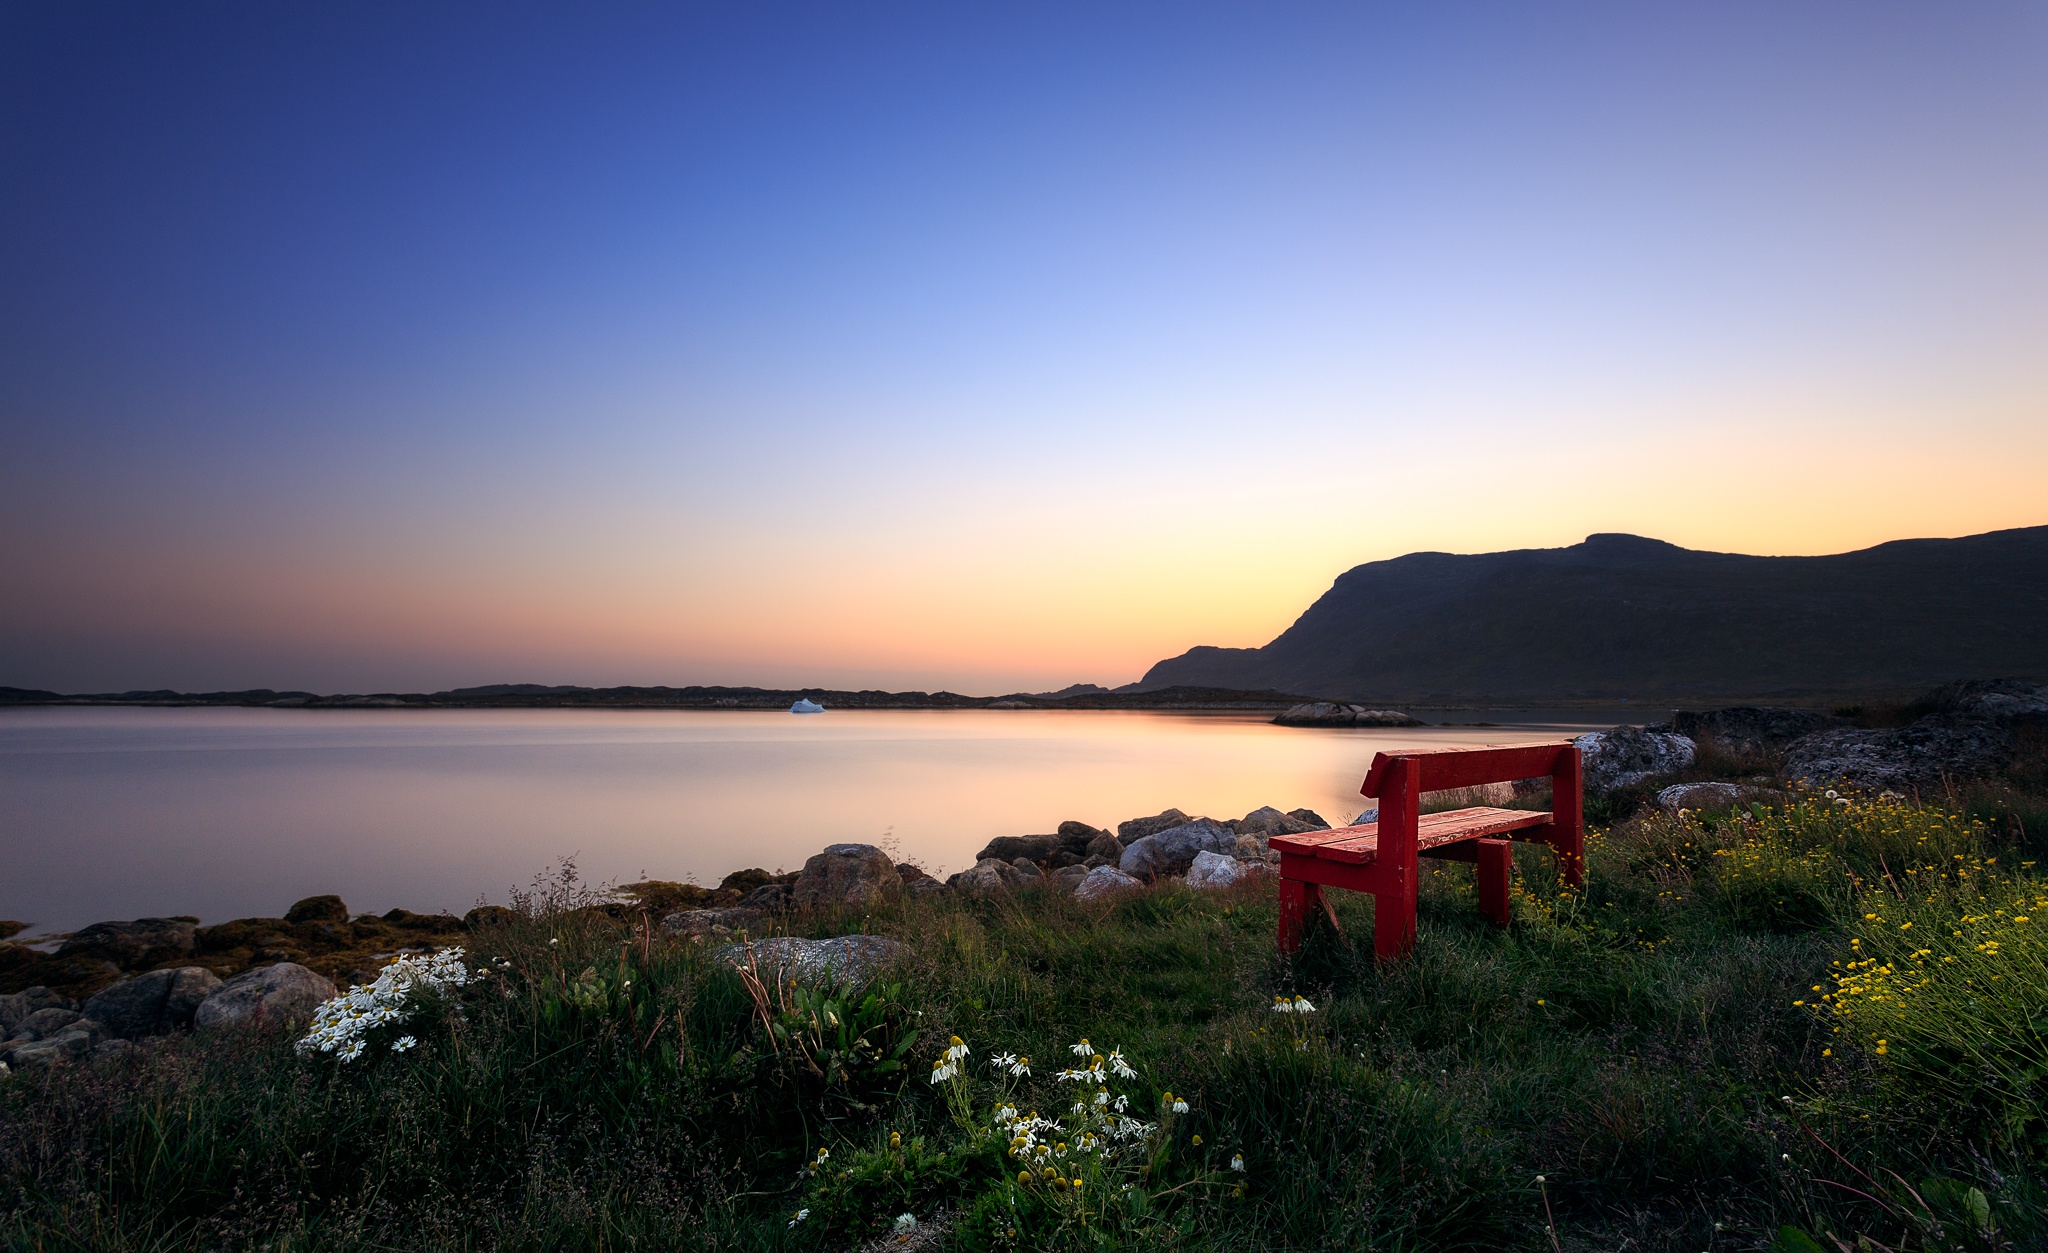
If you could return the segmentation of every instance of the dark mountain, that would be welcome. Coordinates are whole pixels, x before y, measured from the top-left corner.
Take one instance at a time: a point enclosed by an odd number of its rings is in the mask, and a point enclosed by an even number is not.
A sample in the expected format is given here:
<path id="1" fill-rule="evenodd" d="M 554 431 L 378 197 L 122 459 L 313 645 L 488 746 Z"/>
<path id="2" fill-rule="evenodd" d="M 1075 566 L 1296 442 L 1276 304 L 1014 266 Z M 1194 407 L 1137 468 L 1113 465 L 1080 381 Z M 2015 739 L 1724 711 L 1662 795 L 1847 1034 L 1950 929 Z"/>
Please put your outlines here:
<path id="1" fill-rule="evenodd" d="M 2048 675 L 2048 525 L 1953 539 L 1903 540 L 1845 554 L 1815 557 L 1764 557 L 1695 551 L 1631 535 L 1600 534 L 1572 547 L 1469 555 L 1417 553 L 1351 568 L 1285 632 L 1261 649 L 1196 648 L 1152 667 L 1131 691 L 1183 685 L 1279 690 L 1355 700 L 1752 699 L 1894 694 L 1970 675 Z"/>

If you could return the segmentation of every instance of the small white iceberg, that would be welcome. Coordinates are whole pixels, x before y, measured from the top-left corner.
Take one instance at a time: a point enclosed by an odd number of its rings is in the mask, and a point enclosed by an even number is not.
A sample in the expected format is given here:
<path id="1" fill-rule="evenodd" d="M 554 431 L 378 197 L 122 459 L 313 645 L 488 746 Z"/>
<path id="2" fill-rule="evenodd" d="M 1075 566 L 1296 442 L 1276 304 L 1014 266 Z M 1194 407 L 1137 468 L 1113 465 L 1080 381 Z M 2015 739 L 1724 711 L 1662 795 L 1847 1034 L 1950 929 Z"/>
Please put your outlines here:
<path id="1" fill-rule="evenodd" d="M 793 714 L 817 714 L 825 711 L 824 706 L 804 698 L 800 698 L 792 704 L 789 712 Z"/>

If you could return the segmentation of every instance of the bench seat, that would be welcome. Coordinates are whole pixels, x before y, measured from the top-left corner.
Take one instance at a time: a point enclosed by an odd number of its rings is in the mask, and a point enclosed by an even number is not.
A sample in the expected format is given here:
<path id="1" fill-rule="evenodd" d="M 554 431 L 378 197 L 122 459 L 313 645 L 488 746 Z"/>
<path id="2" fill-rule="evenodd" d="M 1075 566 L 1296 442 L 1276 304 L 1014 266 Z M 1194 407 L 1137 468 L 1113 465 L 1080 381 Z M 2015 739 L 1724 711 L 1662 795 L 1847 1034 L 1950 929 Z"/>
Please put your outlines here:
<path id="1" fill-rule="evenodd" d="M 1417 851 L 1424 856 L 1437 847 L 1552 823 L 1550 811 L 1513 810 L 1489 807 L 1475 807 L 1419 816 Z M 1375 822 L 1317 832 L 1270 837 L 1269 847 L 1282 852 L 1355 865 L 1371 864 L 1377 858 L 1379 841 L 1378 826 Z"/>

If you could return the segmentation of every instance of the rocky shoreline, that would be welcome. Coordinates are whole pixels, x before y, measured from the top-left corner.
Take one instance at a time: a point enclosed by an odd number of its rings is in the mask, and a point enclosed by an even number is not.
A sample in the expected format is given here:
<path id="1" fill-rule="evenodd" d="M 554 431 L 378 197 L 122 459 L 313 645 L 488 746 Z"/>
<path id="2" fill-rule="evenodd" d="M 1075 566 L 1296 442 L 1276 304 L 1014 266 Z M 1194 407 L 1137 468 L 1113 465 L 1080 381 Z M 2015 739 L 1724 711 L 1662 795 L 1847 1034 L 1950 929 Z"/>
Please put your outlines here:
<path id="1" fill-rule="evenodd" d="M 148 1039 L 181 1030 L 209 1030 L 303 1019 L 341 986 L 372 981 L 379 967 L 396 956 L 457 944 L 510 912 L 482 905 L 461 918 L 402 910 L 352 916 L 338 896 L 299 900 L 280 918 L 247 918 L 204 927 L 191 915 L 96 923 L 61 939 L 52 953 L 12 941 L 23 924 L 0 922 L 0 1014 L 0 1065 L 18 1069 L 127 1052 Z M 1105 828 L 1070 820 L 1048 834 L 996 837 L 978 852 L 973 865 L 943 880 L 870 844 L 829 845 L 797 871 L 736 870 L 715 887 L 652 880 L 621 886 L 593 908 L 619 921 L 642 917 L 672 939 L 735 941 L 763 935 L 735 955 L 842 971 L 884 958 L 884 936 L 815 941 L 775 935 L 803 915 L 951 894 L 980 897 L 1031 889 L 1095 901 L 1171 880 L 1201 891 L 1231 888 L 1275 873 L 1271 836 L 1327 829 L 1333 824 L 1311 810 L 1266 806 L 1227 821 L 1170 809 Z M 1995 776 L 2012 763 L 2018 735 L 2048 727 L 2048 686 L 2018 679 L 1951 684 L 1908 707 L 1902 726 L 1860 728 L 1841 715 L 1755 705 L 1677 714 L 1670 723 L 1616 727 L 1578 737 L 1588 800 L 1634 797 L 1669 809 L 1712 809 L 1783 795 L 1786 787 L 1846 784 L 1871 794 L 1932 795 L 1959 782 Z M 1444 804 L 1542 803 L 1543 780 L 1437 796 Z M 1735 779 L 1697 777 L 1697 764 L 1706 757 L 1747 770 Z"/>

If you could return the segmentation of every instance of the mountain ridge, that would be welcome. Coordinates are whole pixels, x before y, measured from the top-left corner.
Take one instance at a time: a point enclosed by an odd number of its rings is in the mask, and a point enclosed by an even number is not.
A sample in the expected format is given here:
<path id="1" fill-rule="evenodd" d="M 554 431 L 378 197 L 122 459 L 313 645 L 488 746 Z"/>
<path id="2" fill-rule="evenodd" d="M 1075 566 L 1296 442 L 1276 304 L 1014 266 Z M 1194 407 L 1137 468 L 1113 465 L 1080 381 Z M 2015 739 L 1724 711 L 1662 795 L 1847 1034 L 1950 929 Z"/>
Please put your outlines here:
<path id="1" fill-rule="evenodd" d="M 1902 539 L 1847 553 L 1808 557 L 1768 557 L 1700 551 L 1641 536 L 1601 532 L 1574 546 L 1463 555 L 1422 551 L 1350 568 L 1276 639 L 1258 648 L 1199 646 L 1155 664 L 1126 692 L 1185 685 L 1316 692 L 1337 699 L 1398 702 L 1630 698 L 1745 699 L 1894 694 L 1977 674 L 2048 674 L 2048 525 L 1949 539 Z"/>

